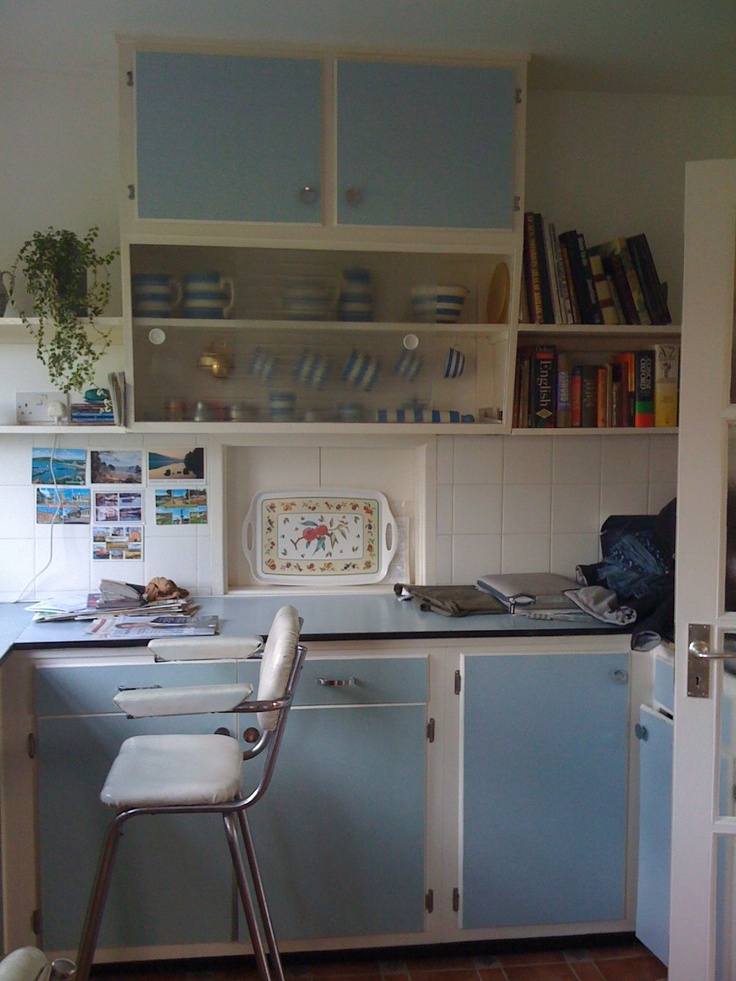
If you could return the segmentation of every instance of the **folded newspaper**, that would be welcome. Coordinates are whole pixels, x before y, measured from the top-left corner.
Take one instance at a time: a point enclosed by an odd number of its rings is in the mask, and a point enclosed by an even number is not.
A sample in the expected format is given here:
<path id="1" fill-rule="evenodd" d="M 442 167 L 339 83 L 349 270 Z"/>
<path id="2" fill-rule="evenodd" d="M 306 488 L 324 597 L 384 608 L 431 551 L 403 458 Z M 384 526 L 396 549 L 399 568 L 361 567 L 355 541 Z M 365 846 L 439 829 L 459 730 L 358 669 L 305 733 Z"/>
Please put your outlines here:
<path id="1" fill-rule="evenodd" d="M 527 610 L 556 610 L 575 609 L 576 605 L 564 592 L 579 586 L 573 579 L 554 573 L 514 573 L 510 574 L 490 574 L 477 579 L 477 588 L 494 596 L 501 601 L 511 613 L 520 608 Z"/>
<path id="2" fill-rule="evenodd" d="M 179 614 L 159 614 L 151 617 L 138 616 L 132 617 L 121 616 L 95 619 L 87 628 L 86 633 L 94 635 L 96 639 L 113 640 L 135 640 L 182 636 L 202 636 L 218 634 L 219 618 L 215 615 L 188 616 Z"/>

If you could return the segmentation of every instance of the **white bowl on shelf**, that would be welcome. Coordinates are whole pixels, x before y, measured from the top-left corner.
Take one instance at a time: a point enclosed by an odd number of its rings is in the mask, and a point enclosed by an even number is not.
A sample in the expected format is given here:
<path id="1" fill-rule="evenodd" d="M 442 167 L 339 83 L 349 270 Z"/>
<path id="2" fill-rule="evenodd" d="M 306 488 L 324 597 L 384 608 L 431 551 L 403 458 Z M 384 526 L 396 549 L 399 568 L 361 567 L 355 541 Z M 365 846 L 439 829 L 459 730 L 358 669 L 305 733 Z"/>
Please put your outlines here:
<path id="1" fill-rule="evenodd" d="M 418 322 L 433 323 L 455 323 L 460 316 L 466 298 L 469 292 L 467 288 L 461 285 L 418 285 L 411 290 L 411 297 L 415 318 Z"/>

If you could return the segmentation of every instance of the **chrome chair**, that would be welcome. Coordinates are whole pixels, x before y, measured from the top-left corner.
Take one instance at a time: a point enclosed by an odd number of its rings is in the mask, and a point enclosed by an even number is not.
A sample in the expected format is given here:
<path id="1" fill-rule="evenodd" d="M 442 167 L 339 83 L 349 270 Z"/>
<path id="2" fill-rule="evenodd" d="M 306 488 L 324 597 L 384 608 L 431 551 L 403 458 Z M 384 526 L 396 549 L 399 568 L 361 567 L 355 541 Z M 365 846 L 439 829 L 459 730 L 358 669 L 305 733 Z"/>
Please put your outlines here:
<path id="1" fill-rule="evenodd" d="M 248 701 L 254 687 L 248 683 L 172 688 L 124 690 L 115 695 L 114 701 L 130 718 L 207 713 L 256 713 L 258 726 L 246 736 L 253 740 L 245 752 L 236 738 L 227 734 L 136 735 L 124 740 L 100 794 L 103 803 L 118 810 L 105 837 L 77 954 L 76 981 L 88 981 L 120 837 L 127 820 L 141 815 L 220 813 L 258 969 L 263 981 L 284 981 L 283 970 L 246 812 L 264 796 L 272 777 L 289 710 L 306 650 L 299 642 L 301 623 L 296 610 L 287 604 L 276 613 L 263 650 L 256 700 Z M 242 790 L 242 763 L 265 753 L 258 785 L 246 796 Z M 167 659 L 176 659 L 176 640 L 172 638 L 158 646 L 168 648 Z M 218 651 L 216 639 L 208 638 L 207 657 Z M 192 656 L 187 637 L 182 642 L 183 657 Z M 232 641 L 224 643 L 230 653 Z"/>
<path id="2" fill-rule="evenodd" d="M 0 960 L 0 981 L 72 981 L 76 967 L 73 962 L 64 958 L 58 958 L 50 962 L 42 951 L 35 947 L 27 946 L 12 951 Z"/>

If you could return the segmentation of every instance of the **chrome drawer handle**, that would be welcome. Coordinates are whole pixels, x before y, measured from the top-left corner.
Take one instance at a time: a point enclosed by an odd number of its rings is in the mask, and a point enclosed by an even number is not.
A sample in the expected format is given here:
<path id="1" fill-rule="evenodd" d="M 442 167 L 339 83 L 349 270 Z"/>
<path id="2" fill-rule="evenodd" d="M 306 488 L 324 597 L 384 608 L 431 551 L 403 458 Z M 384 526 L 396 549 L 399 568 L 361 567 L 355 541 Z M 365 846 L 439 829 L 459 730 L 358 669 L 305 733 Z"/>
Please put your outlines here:
<path id="1" fill-rule="evenodd" d="M 319 685 L 327 687 L 348 686 L 356 684 L 356 680 L 353 676 L 345 679 L 333 679 L 318 677 L 317 681 Z"/>

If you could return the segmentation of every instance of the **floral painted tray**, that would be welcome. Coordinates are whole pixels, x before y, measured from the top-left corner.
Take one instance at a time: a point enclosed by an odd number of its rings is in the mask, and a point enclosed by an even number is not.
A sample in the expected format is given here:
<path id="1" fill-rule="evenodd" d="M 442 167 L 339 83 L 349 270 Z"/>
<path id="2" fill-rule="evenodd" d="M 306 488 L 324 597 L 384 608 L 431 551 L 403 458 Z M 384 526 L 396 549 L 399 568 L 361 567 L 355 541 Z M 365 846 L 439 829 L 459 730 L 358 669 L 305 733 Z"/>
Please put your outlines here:
<path id="1" fill-rule="evenodd" d="M 243 525 L 242 538 L 243 549 L 256 579 L 262 582 L 318 585 L 375 583 L 385 578 L 397 545 L 396 523 L 384 494 L 376 491 L 317 489 L 309 491 L 260 493 L 254 497 Z"/>

